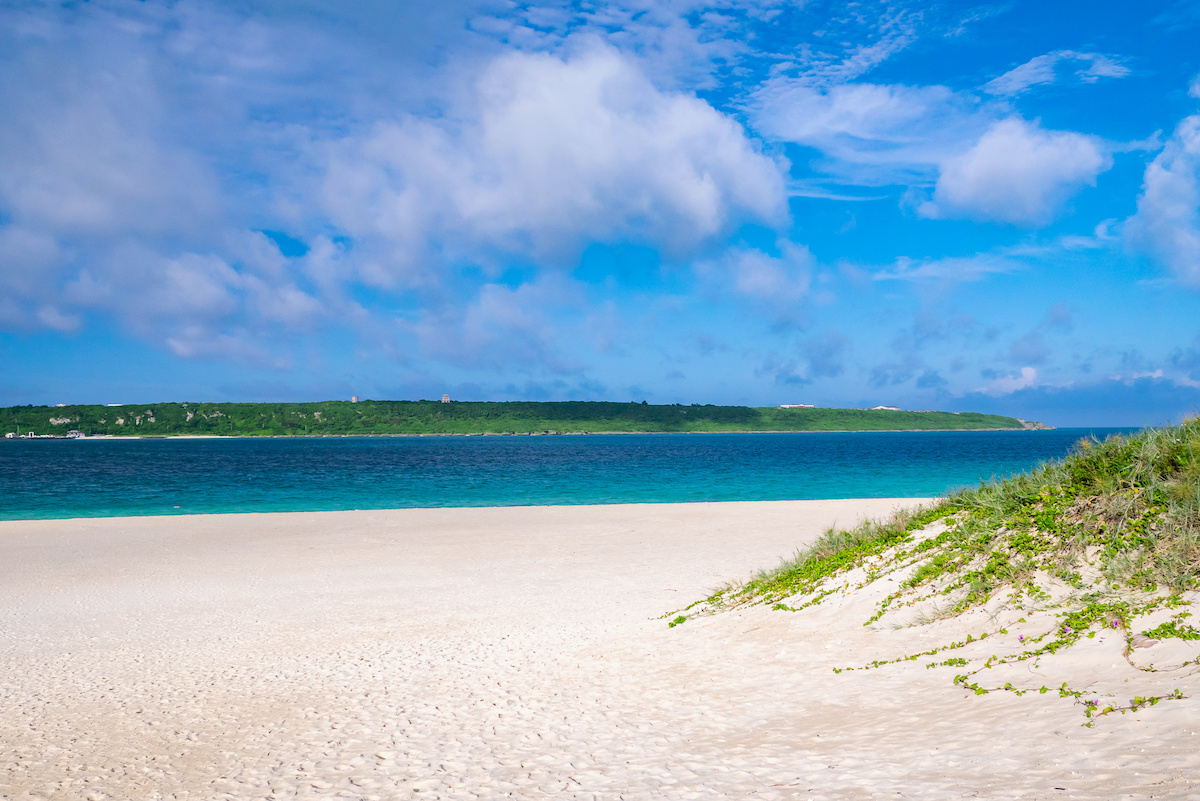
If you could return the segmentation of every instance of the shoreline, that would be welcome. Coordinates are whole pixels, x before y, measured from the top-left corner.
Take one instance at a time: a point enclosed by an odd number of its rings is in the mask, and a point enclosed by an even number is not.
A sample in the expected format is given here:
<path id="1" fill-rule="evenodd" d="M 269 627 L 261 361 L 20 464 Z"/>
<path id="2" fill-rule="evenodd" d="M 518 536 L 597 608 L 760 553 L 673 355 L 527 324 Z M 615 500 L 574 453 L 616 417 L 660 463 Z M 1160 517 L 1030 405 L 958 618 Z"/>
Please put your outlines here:
<path id="1" fill-rule="evenodd" d="M 536 504 L 418 506 L 338 509 L 313 509 L 254 511 L 227 511 L 97 515 L 65 517 L 42 517 L 0 518 L 0 538 L 6 525 L 37 522 L 56 523 L 119 520 L 158 520 L 164 522 L 190 518 L 241 517 L 254 519 L 275 516 L 365 514 L 381 514 L 432 511 L 544 510 L 548 509 L 567 510 L 609 509 L 615 507 L 658 509 L 665 507 L 729 506 L 767 504 L 856 504 L 894 501 L 901 504 L 935 502 L 941 497 L 919 496 L 904 496 L 835 498 L 724 500 L 667 501 L 631 501 Z"/>
<path id="2" fill-rule="evenodd" d="M 85 440 L 222 440 L 245 439 L 333 439 L 358 438 L 489 437 L 515 437 L 655 435 L 796 434 L 847 434 L 924 433 L 1022 432 L 1069 430 L 1050 426 L 1037 428 L 920 429 L 863 429 L 790 431 L 784 430 L 710 431 L 615 431 L 502 433 L 490 432 L 464 433 L 306 434 L 224 435 L 98 435 L 69 438 L 65 437 L 21 438 L 6 441 L 26 442 L 30 441 Z"/>

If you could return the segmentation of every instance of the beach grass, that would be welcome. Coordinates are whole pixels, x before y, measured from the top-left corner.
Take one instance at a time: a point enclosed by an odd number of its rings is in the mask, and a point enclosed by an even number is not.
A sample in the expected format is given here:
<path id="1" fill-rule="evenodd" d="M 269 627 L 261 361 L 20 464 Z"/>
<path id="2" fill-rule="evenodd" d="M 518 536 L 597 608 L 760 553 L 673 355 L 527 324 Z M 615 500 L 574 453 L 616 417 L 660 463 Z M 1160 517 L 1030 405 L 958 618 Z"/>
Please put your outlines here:
<path id="1" fill-rule="evenodd" d="M 693 617 L 751 605 L 770 604 L 777 610 L 800 613 L 836 594 L 871 598 L 871 613 L 862 625 L 901 628 L 948 620 L 982 608 L 987 619 L 1039 620 L 1043 630 L 1020 633 L 995 625 L 991 634 L 1012 641 L 984 660 L 958 657 L 927 666 L 971 666 L 955 676 L 953 683 L 981 695 L 996 691 L 1047 693 L 1048 687 L 980 686 L 979 677 L 998 665 L 1040 661 L 1105 631 L 1122 636 L 1127 665 L 1146 673 L 1161 672 L 1152 664 L 1136 664 L 1132 651 L 1165 640 L 1200 640 L 1200 631 L 1185 621 L 1200 610 L 1196 592 L 1200 587 L 1200 420 L 1191 419 L 1178 426 L 1144 430 L 1133 435 L 1081 440 L 1067 457 L 1022 474 L 953 493 L 924 508 L 899 512 L 886 521 L 869 521 L 849 530 L 831 530 L 777 567 L 724 587 L 686 608 L 669 614 L 674 627 Z M 1136 695 L 1125 703 L 1062 683 L 1055 696 L 1072 698 L 1083 707 L 1089 725 L 1105 714 L 1131 711 L 1185 697 L 1181 692 Z M 892 659 L 875 660 L 856 669 L 872 669 L 970 646 L 969 637 Z M 1200 664 L 1200 656 L 1168 670 Z"/>
<path id="2" fill-rule="evenodd" d="M 899 512 L 888 521 L 868 521 L 850 530 L 832 530 L 776 568 L 760 572 L 746 582 L 727 585 L 696 606 L 713 610 L 751 603 L 776 603 L 794 596 L 818 593 L 826 581 L 887 554 L 887 564 L 872 566 L 875 575 L 911 567 L 894 601 L 903 596 L 938 593 L 958 612 L 986 603 L 1004 588 L 1036 598 L 1048 593 L 1038 583 L 1039 576 L 1053 577 L 1084 593 L 1165 590 L 1176 592 L 1196 589 L 1200 581 L 1200 420 L 1192 419 L 1177 427 L 1144 430 L 1133 435 L 1081 440 L 1067 457 L 1022 474 L 953 493 L 924 509 Z M 945 528 L 934 536 L 917 536 L 939 520 Z"/>

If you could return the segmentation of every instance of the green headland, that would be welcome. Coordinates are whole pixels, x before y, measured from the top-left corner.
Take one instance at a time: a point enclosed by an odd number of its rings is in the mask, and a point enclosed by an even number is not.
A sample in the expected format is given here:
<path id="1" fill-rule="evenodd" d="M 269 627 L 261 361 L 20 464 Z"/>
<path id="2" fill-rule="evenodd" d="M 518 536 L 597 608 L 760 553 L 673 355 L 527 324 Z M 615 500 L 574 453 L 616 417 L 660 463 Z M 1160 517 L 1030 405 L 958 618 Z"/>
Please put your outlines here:
<path id="1" fill-rule="evenodd" d="M 118 405 L 22 406 L 0 408 L 0 433 L 64 436 L 72 431 L 87 436 L 172 436 L 195 435 L 240 436 L 308 436 L 623 433 L 648 432 L 776 432 L 954 430 L 1016 430 L 1046 427 L 1012 417 L 969 412 L 913 411 L 875 409 L 796 408 L 596 402 L 464 402 L 367 400 L 359 402 L 331 401 L 304 403 L 170 403 Z"/>

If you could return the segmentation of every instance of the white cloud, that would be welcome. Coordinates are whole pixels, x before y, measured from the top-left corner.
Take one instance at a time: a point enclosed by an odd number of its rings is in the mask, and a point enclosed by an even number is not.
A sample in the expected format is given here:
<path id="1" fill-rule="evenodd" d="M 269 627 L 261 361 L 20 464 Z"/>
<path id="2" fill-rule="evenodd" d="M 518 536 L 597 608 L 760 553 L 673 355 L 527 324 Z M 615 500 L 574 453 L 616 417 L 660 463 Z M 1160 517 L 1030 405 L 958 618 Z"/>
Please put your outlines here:
<path id="1" fill-rule="evenodd" d="M 989 254 L 985 253 L 966 257 L 949 257 L 933 260 L 915 260 L 905 257 L 899 258 L 894 267 L 876 272 L 871 275 L 872 280 L 878 281 L 893 280 L 925 280 L 967 282 L 983 280 L 989 275 L 1013 272 L 1026 268 L 1025 264 L 1005 254 Z"/>
<path id="2" fill-rule="evenodd" d="M 1094 185 L 1098 174 L 1110 168 L 1113 160 L 1097 138 L 1072 132 L 1048 131 L 1018 118 L 1008 118 L 992 125 L 969 150 L 943 161 L 932 201 L 921 206 L 920 214 L 936 218 L 963 217 L 1025 225 L 1042 225 L 1053 219 L 1061 205 L 1085 186 Z"/>
<path id="3" fill-rule="evenodd" d="M 500 370 L 507 368 L 546 369 L 553 373 L 577 372 L 581 367 L 565 353 L 567 343 L 578 344 L 587 334 L 576 329 L 584 311 L 584 299 L 577 286 L 560 275 L 550 274 L 537 281 L 514 287 L 497 284 L 484 284 L 472 300 L 448 304 L 437 310 L 424 309 L 412 320 L 398 320 L 400 330 L 415 338 L 424 353 L 456 366 Z M 554 320 L 554 313 L 566 309 L 575 310 L 570 321 Z"/>
<path id="4" fill-rule="evenodd" d="M 816 262 L 808 248 L 785 240 L 777 242 L 778 256 L 753 248 L 730 248 L 720 259 L 695 263 L 692 268 L 710 299 L 719 303 L 730 299 L 757 318 L 764 318 L 776 327 L 785 328 L 793 326 L 804 317 L 805 310 L 800 304 L 809 294 Z"/>
<path id="5" fill-rule="evenodd" d="M 390 33 L 366 30 L 392 14 L 380 8 L 346 30 L 347 11 L 328 26 L 315 26 L 282 8 L 270 18 L 201 1 L 168 6 L 100 2 L 68 11 L 50 6 L 0 9 L 0 324 L 9 329 L 75 329 L 90 317 L 106 317 L 139 336 L 189 357 L 228 355 L 261 359 L 268 339 L 278 344 L 336 311 L 338 321 L 362 324 L 361 307 L 345 298 L 357 275 L 320 235 L 308 257 L 287 260 L 265 236 L 248 229 L 286 225 L 278 218 L 328 231 L 309 197 L 291 208 L 276 198 L 314 168 L 301 144 L 322 138 L 333 120 L 341 134 L 353 115 L 377 116 L 381 106 L 416 97 L 426 100 L 447 81 L 432 81 L 409 61 L 434 47 L 421 39 L 446 4 L 424 14 L 401 10 L 402 21 Z M 362 52 L 407 37 L 400 56 L 373 60 Z"/>
<path id="6" fill-rule="evenodd" d="M 16 225 L 0 226 L 0 273 L 0 287 L 5 295 L 26 295 L 36 290 L 48 277 L 59 271 L 67 256 L 56 239 L 42 232 Z"/>
<path id="7" fill-rule="evenodd" d="M 1034 86 L 1053 83 L 1058 80 L 1058 68 L 1065 63 L 1077 65 L 1073 75 L 1084 83 L 1094 83 L 1102 77 L 1120 78 L 1129 74 L 1129 69 L 1112 57 L 1096 53 L 1087 53 L 1068 50 L 1060 50 L 1036 57 L 985 84 L 984 90 L 993 95 L 1011 96 L 1023 93 Z"/>
<path id="8" fill-rule="evenodd" d="M 1161 153 L 1147 167 L 1135 215 L 1129 219 L 1125 229 L 1129 242 L 1135 247 L 1149 253 L 1173 272 L 1185 284 L 1200 285 L 1200 115 L 1192 115 L 1181 121 Z"/>
<path id="9" fill-rule="evenodd" d="M 108 235 L 193 232 L 218 217 L 219 205 L 213 179 L 195 154 L 170 140 L 159 94 L 146 65 L 135 59 L 109 59 L 106 70 L 86 70 L 73 65 L 54 71 L 32 59 L 0 82 L 0 176 L 0 208 L 18 224 L 62 234 Z M 19 82 L 36 81 L 38 92 L 30 92 Z"/>
<path id="10" fill-rule="evenodd" d="M 479 16 L 472 21 L 472 27 L 525 51 L 557 52 L 582 36 L 601 37 L 641 64 L 660 87 L 696 89 L 719 88 L 731 71 L 760 70 L 767 63 L 775 74 L 802 75 L 815 85 L 828 86 L 856 79 L 914 42 L 927 23 L 925 13 L 894 4 L 884 4 L 850 13 L 835 13 L 792 0 L 614 0 L 602 3 L 581 3 L 570 0 L 551 0 L 534 4 L 508 4 L 512 7 L 492 9 L 497 16 Z M 773 40 L 782 14 L 792 15 L 789 24 L 795 30 L 810 28 L 802 43 L 780 52 Z"/>
<path id="11" fill-rule="evenodd" d="M 16 225 L 0 226 L 0 325 L 9 330 L 30 330 L 45 328 L 61 331 L 71 331 L 79 328 L 82 321 L 78 315 L 65 308 L 56 290 L 69 272 L 70 255 L 53 236 Z"/>
<path id="12" fill-rule="evenodd" d="M 980 136 L 989 120 L 978 116 L 976 102 L 943 86 L 912 87 L 899 85 L 847 84 L 820 89 L 802 81 L 776 78 L 768 82 L 755 96 L 751 111 L 755 128 L 765 136 L 820 149 L 827 159 L 820 166 L 833 175 L 861 186 L 931 181 L 947 148 Z"/>
<path id="13" fill-rule="evenodd" d="M 335 223 L 355 236 L 384 238 L 403 264 L 419 261 L 434 248 L 458 258 L 484 259 L 489 251 L 523 256 L 551 264 L 568 260 L 590 241 L 637 241 L 684 254 L 747 219 L 777 224 L 787 215 L 778 165 L 758 152 L 737 123 L 693 96 L 659 91 L 625 58 L 611 48 L 596 46 L 572 58 L 514 53 L 495 60 L 475 85 L 459 117 L 453 121 L 411 118 L 377 125 L 367 136 L 345 139 L 332 147 L 323 189 L 324 205 Z"/>
<path id="14" fill-rule="evenodd" d="M 819 150 L 822 156 L 810 164 L 819 175 L 793 181 L 793 195 L 854 199 L 838 186 L 878 187 L 897 184 L 911 186 L 919 197 L 923 188 L 936 183 L 933 201 L 919 206 L 920 213 L 929 217 L 965 217 L 1037 226 L 1051 220 L 1063 203 L 1111 166 L 1111 148 L 1096 137 L 1068 131 L 1050 131 L 1012 116 L 1011 106 L 1003 100 L 981 101 L 978 97 L 943 86 L 915 86 L 854 83 L 826 85 L 807 76 L 796 78 L 775 76 L 754 93 L 748 109 L 754 129 L 769 139 L 792 142 Z M 1063 59 L 1082 64 L 1075 74 L 1087 82 L 1103 75 L 1123 75 L 1128 69 L 1104 55 L 1061 51 L 1033 60 L 1005 78 L 1003 85 L 1014 92 L 1035 83 L 1054 79 L 1054 65 Z"/>
<path id="15" fill-rule="evenodd" d="M 746 28 L 788 0 L 765 0 L 759 3 L 737 0 L 623 0 L 601 3 L 577 3 L 570 0 L 555 0 L 533 4 L 525 4 L 501 11 L 498 17 L 477 17 L 471 25 L 478 30 L 486 27 L 491 35 L 524 51 L 559 52 L 581 37 L 601 37 L 638 61 L 662 88 L 710 89 L 720 85 L 714 73 L 752 53 L 754 38 Z"/>
<path id="16" fill-rule="evenodd" d="M 255 277 L 249 261 L 240 273 L 229 262 L 238 255 L 236 227 L 229 225 L 217 180 L 204 155 L 191 146 L 171 110 L 170 83 L 154 49 L 145 47 L 163 20 L 151 12 L 135 25 L 109 7 L 84 9 L 69 20 L 28 16 L 12 38 L 0 71 L 0 214 L 7 218 L 0 228 L 0 320 L 15 328 L 76 329 L 91 311 L 111 315 L 130 330 L 169 347 L 184 328 L 207 336 L 239 314 L 252 297 L 288 287 L 287 279 L 268 281 Z"/>
<path id="17" fill-rule="evenodd" d="M 748 39 L 728 35 L 760 12 L 737 3 L 732 15 L 686 0 L 672 4 L 632 0 L 621 7 L 571 8 L 530 21 L 562 28 L 547 52 L 521 51 L 516 39 L 483 37 L 462 23 L 485 3 L 371 4 L 336 9 L 272 3 L 266 14 L 229 3 L 132 4 L 119 0 L 66 9 L 48 5 L 0 9 L 0 330 L 71 330 L 103 321 L 185 358 L 228 358 L 278 366 L 313 342 L 304 335 L 321 326 L 351 326 L 371 351 L 410 357 L 420 351 L 454 364 L 550 365 L 552 372 L 576 369 L 561 343 L 589 334 L 585 306 L 543 272 L 576 267 L 574 256 L 595 241 L 640 243 L 679 256 L 719 253 L 720 238 L 747 221 L 777 225 L 788 219 L 781 163 L 762 154 L 736 121 L 693 95 L 749 48 Z M 515 265 L 527 285 L 480 284 L 477 265 L 498 271 Z M 307 244 L 287 258 L 256 228 L 278 231 Z M 756 276 L 784 290 L 790 264 Z M 416 315 L 397 332 L 395 315 Z M 612 46 L 586 42 L 596 34 Z"/>
<path id="18" fill-rule="evenodd" d="M 110 314 L 136 335 L 165 345 L 176 354 L 191 358 L 222 356 L 265 361 L 266 343 L 308 329 L 330 314 L 326 304 L 297 285 L 277 248 L 260 233 L 248 233 L 232 237 L 225 247 L 226 255 L 185 251 L 170 255 L 137 243 L 121 243 L 103 257 L 79 269 L 59 286 L 42 286 L 39 293 L 66 309 Z"/>
<path id="19" fill-rule="evenodd" d="M 971 217 L 1034 225 L 1051 220 L 1061 204 L 1111 165 L 1110 149 L 1097 138 L 1078 133 L 1049 131 L 1011 116 L 1011 106 L 1002 100 L 981 101 L 977 96 L 938 85 L 918 86 L 826 82 L 808 75 L 797 77 L 775 75 L 754 93 L 747 107 L 754 130 L 770 139 L 792 142 L 819 150 L 822 156 L 810 165 L 819 175 L 793 181 L 793 195 L 854 199 L 839 186 L 879 187 L 888 185 L 929 186 L 937 182 L 935 202 L 922 206 L 921 213 L 933 217 Z M 1076 73 L 1080 80 L 1094 80 L 1101 75 L 1122 75 L 1128 70 L 1107 56 L 1061 51 L 1034 60 L 1008 76 L 1004 85 L 1013 91 L 1053 77 L 1056 62 L 1067 60 L 1080 65 Z"/>
<path id="20" fill-rule="evenodd" d="M 984 90 L 992 94 L 1007 95 L 1017 94 L 1035 85 L 1053 82 L 1056 77 L 1054 67 L 1057 60 L 1053 55 L 1038 56 L 992 80 L 984 86 Z"/>
<path id="21" fill-rule="evenodd" d="M 782 242 L 780 257 L 774 257 L 757 250 L 734 251 L 731 255 L 731 270 L 733 274 L 733 284 L 737 292 L 744 296 L 779 303 L 793 303 L 806 296 L 810 284 L 813 259 L 807 248 L 788 242 Z"/>
<path id="22" fill-rule="evenodd" d="M 898 4 L 880 4 L 869 10 L 857 8 L 844 14 L 831 14 L 818 6 L 808 18 L 814 27 L 811 37 L 785 56 L 781 54 L 774 56 L 780 59 L 771 69 L 775 74 L 797 76 L 812 86 L 829 87 L 854 81 L 916 41 L 920 29 L 924 27 L 923 12 L 910 10 Z"/>
<path id="23" fill-rule="evenodd" d="M 1200 74 L 1198 74 L 1192 78 L 1188 88 L 1188 96 L 1195 98 L 1200 98 Z"/>
<path id="24" fill-rule="evenodd" d="M 998 377 L 992 380 L 984 387 L 978 391 L 994 396 L 1010 394 L 1017 391 L 1037 386 L 1038 371 L 1032 367 L 1026 366 L 1021 368 L 1018 374 Z"/>
<path id="25" fill-rule="evenodd" d="M 130 330 L 188 356 L 236 350 L 231 343 L 302 330 L 328 315 L 369 326 L 368 312 L 352 299 L 355 283 L 395 286 L 406 271 L 434 295 L 458 262 L 515 257 L 555 268 L 593 241 L 637 241 L 685 255 L 748 220 L 778 224 L 788 215 L 779 164 L 758 152 L 737 123 L 691 94 L 658 90 L 629 58 L 599 44 L 565 57 L 516 53 L 493 59 L 500 46 L 462 52 L 433 79 L 406 60 L 398 74 L 422 89 L 384 87 L 377 81 L 383 70 L 353 50 L 389 44 L 357 23 L 353 36 L 329 36 L 283 12 L 270 21 L 200 3 L 169 9 L 88 6 L 75 14 L 17 11 L 0 14 L 11 25 L 0 36 L 0 305 L 0 323 L 10 328 L 75 328 L 89 311 L 112 316 Z M 267 239 L 245 228 L 289 226 L 313 247 L 305 257 L 285 259 Z M 665 60 L 677 44 L 682 62 L 690 45 L 663 23 L 653 45 Z M 333 64 L 358 76 L 348 99 L 342 79 L 324 81 Z M 315 173 L 326 191 L 311 192 Z"/>

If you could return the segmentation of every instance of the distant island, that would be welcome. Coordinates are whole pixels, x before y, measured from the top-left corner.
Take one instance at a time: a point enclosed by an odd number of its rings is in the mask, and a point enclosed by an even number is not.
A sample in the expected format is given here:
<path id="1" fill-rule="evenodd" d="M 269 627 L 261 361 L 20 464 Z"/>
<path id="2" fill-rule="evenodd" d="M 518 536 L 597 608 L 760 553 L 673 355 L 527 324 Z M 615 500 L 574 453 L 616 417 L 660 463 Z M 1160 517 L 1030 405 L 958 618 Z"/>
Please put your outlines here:
<path id="1" fill-rule="evenodd" d="M 378 401 L 366 400 L 301 403 L 174 403 L 111 405 L 19 406 L 0 408 L 0 428 L 6 438 L 125 436 L 315 436 L 624 433 L 695 432 L 763 432 L 993 430 L 1047 429 L 1044 425 L 1010 417 L 970 412 L 908 411 L 887 407 L 868 409 L 815 408 L 806 406 L 760 407 L 631 403 L 586 401 L 518 402 Z"/>

